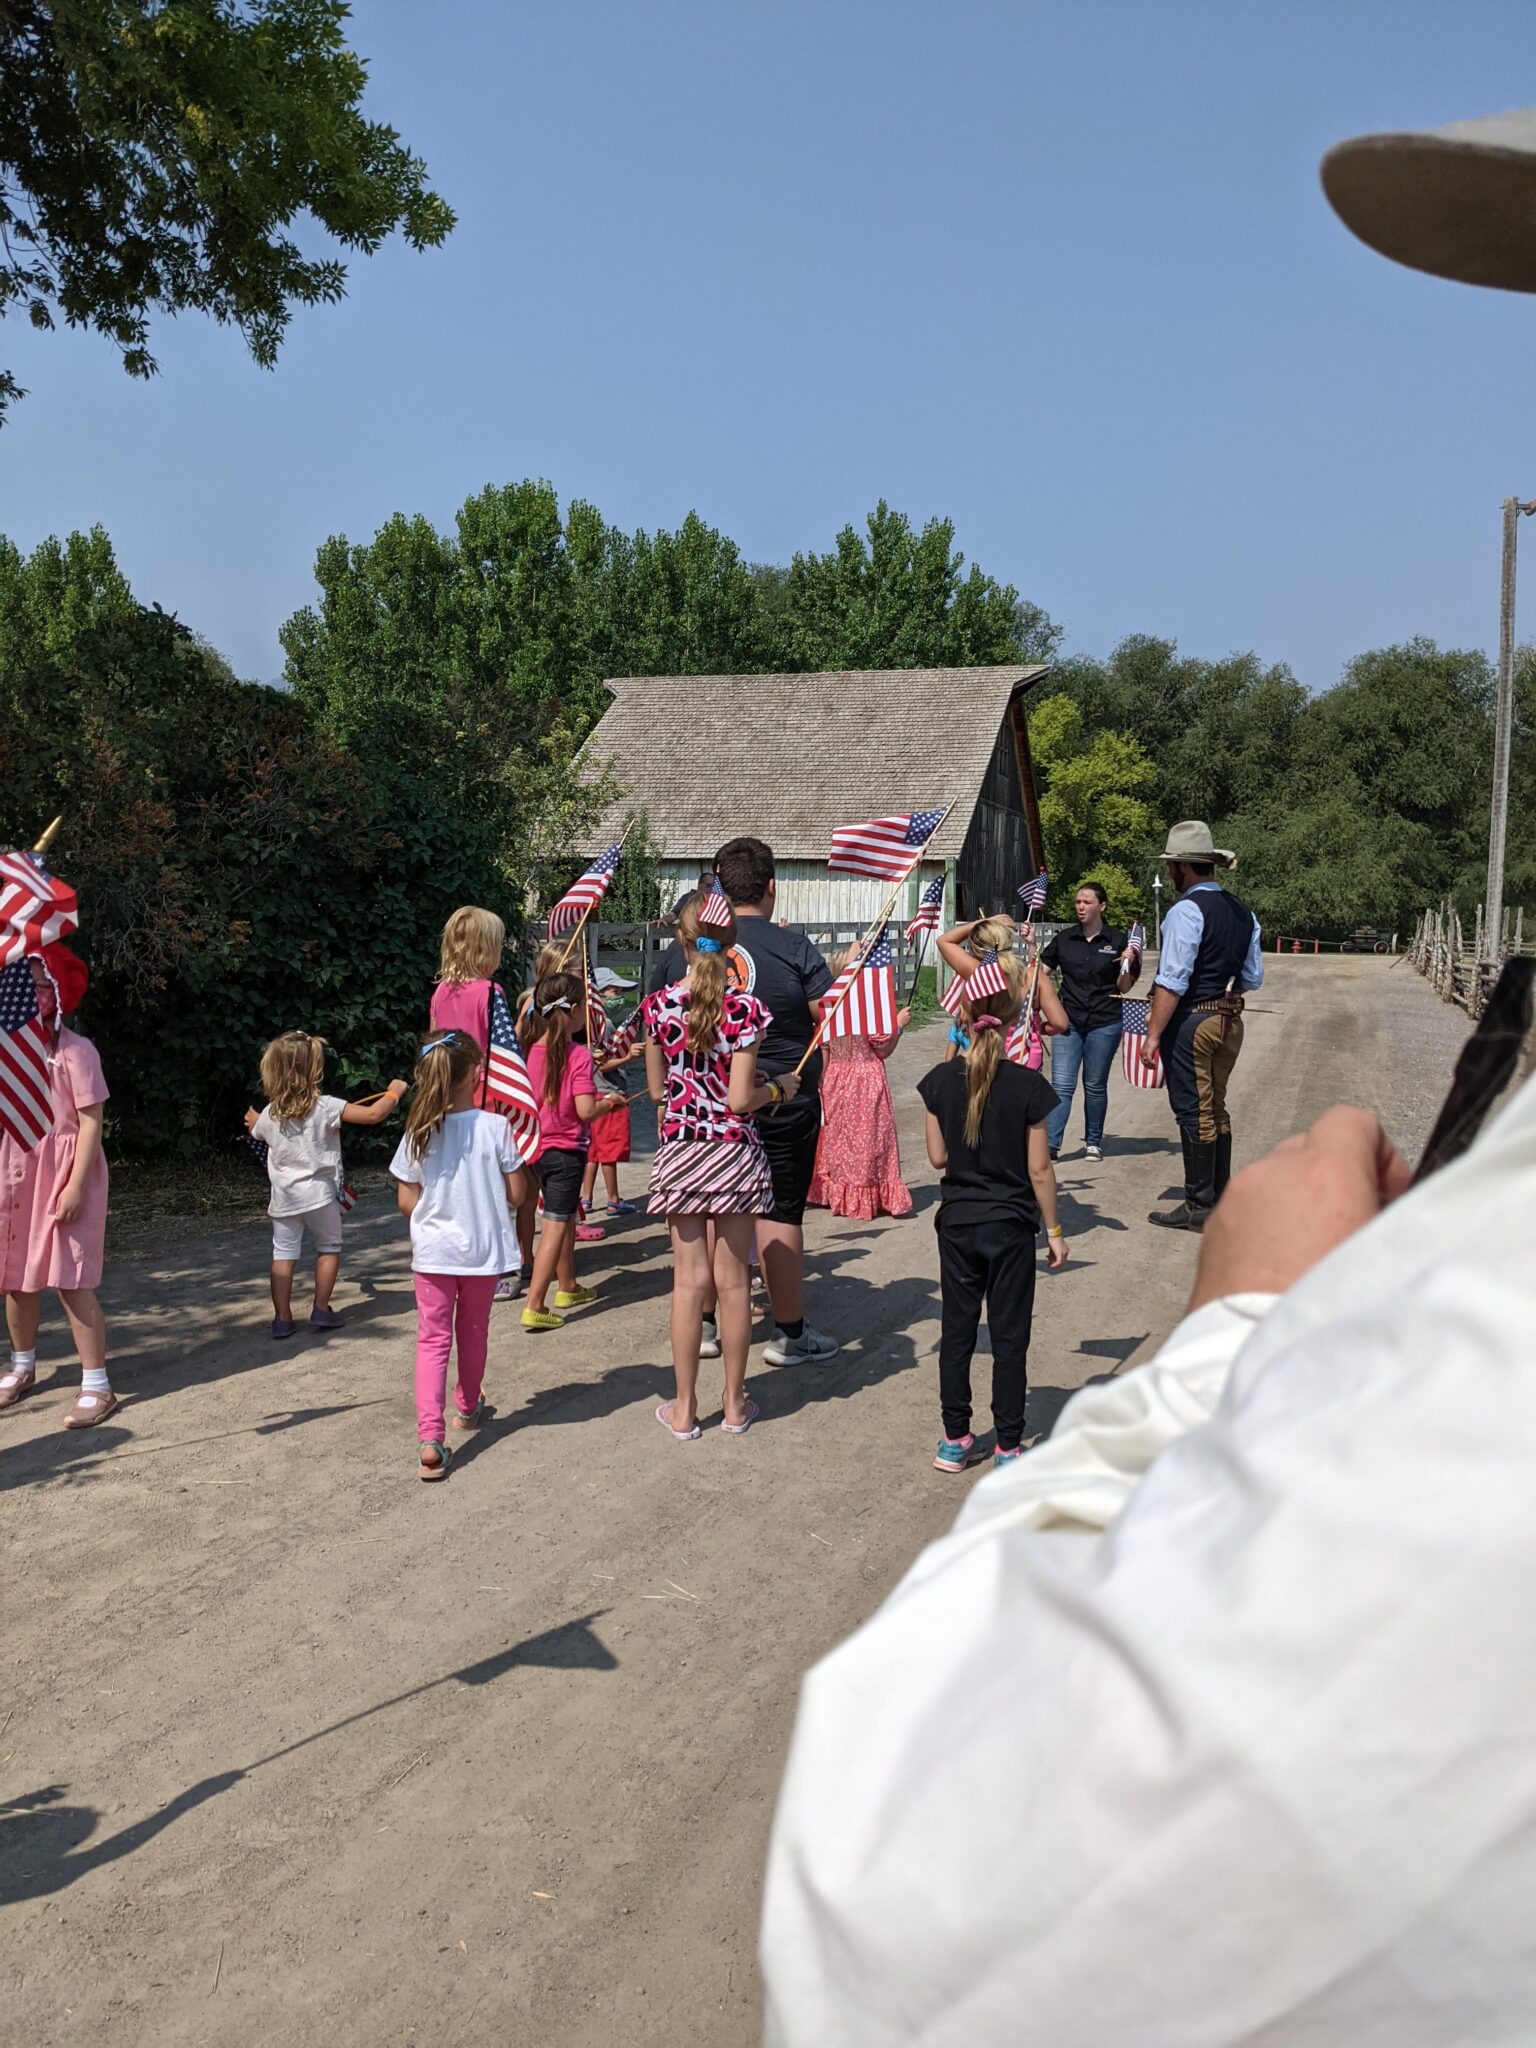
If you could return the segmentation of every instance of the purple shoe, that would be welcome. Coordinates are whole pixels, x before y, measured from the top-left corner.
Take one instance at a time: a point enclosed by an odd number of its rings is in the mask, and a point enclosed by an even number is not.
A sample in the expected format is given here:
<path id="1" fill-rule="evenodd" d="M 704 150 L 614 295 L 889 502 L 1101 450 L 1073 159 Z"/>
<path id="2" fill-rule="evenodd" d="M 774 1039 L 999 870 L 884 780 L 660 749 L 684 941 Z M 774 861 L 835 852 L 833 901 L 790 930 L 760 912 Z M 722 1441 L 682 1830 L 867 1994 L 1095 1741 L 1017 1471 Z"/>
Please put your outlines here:
<path id="1" fill-rule="evenodd" d="M 311 1329 L 328 1331 L 345 1327 L 345 1318 L 332 1310 L 328 1309 L 312 1309 L 308 1320 Z"/>
<path id="2" fill-rule="evenodd" d="M 271 1335 L 274 1340 L 285 1340 L 291 1338 L 295 1333 L 297 1325 L 295 1321 L 274 1317 L 271 1323 L 270 1330 Z"/>

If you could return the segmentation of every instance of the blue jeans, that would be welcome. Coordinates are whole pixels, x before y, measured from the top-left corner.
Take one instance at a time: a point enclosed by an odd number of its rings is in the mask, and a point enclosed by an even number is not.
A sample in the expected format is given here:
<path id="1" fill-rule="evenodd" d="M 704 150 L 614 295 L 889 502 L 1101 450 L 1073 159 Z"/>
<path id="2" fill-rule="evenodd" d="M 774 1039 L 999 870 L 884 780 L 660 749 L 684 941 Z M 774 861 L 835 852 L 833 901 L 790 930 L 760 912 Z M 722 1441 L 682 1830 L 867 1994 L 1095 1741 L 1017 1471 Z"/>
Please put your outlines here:
<path id="1" fill-rule="evenodd" d="M 1061 1148 L 1079 1075 L 1083 1077 L 1086 1144 L 1102 1145 L 1108 1097 L 1108 1078 L 1123 1031 L 1119 1020 L 1084 1033 L 1075 1029 L 1051 1038 L 1051 1084 L 1060 1099 L 1048 1122 L 1049 1144 L 1054 1151 Z"/>

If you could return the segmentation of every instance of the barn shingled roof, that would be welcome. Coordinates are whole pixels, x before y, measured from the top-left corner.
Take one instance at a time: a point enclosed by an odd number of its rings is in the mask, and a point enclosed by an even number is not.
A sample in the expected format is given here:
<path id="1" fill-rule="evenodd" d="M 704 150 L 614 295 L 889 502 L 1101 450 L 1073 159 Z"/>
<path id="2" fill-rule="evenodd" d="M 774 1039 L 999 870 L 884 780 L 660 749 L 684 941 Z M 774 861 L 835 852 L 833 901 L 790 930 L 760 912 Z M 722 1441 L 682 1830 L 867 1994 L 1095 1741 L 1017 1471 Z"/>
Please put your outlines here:
<path id="1" fill-rule="evenodd" d="M 953 802 L 954 808 L 929 848 L 930 858 L 958 858 L 1009 699 L 1050 672 L 1045 664 L 1015 666 L 607 679 L 614 701 L 581 749 L 582 767 L 610 762 L 626 793 L 584 837 L 578 851 L 591 854 L 618 835 L 626 810 L 646 808 L 652 837 L 679 859 L 707 854 L 733 835 L 762 836 L 783 859 L 825 859 L 834 827 L 867 818 Z"/>

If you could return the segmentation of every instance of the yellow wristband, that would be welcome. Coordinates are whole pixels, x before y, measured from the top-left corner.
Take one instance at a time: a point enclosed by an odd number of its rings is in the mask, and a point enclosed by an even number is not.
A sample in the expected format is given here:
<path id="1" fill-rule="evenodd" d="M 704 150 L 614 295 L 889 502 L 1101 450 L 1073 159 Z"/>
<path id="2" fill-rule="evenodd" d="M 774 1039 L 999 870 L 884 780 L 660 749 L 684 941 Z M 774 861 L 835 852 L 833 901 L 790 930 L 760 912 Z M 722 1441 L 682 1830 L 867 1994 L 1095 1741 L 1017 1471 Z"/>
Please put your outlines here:
<path id="1" fill-rule="evenodd" d="M 1063 1234 L 1062 1227 L 1058 1225 L 1053 1227 L 1048 1227 L 1047 1235 L 1051 1238 L 1061 1238 Z"/>

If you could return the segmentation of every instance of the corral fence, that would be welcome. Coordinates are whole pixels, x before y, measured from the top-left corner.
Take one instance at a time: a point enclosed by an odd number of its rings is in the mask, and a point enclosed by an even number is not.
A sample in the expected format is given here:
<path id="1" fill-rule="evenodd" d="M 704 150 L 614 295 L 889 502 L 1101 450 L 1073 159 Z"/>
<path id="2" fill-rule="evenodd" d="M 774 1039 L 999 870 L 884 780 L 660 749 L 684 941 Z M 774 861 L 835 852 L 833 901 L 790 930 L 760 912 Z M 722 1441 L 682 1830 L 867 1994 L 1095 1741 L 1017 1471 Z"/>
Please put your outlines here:
<path id="1" fill-rule="evenodd" d="M 1523 908 L 1504 907 L 1497 936 L 1485 930 L 1484 907 L 1479 904 L 1469 941 L 1457 909 L 1447 901 L 1422 913 L 1407 955 L 1444 1000 L 1456 1002 L 1474 1018 L 1480 1015 L 1505 959 L 1536 953 L 1536 934 L 1526 936 Z"/>

